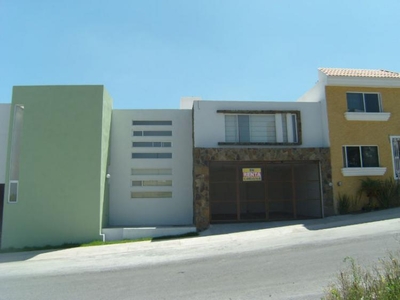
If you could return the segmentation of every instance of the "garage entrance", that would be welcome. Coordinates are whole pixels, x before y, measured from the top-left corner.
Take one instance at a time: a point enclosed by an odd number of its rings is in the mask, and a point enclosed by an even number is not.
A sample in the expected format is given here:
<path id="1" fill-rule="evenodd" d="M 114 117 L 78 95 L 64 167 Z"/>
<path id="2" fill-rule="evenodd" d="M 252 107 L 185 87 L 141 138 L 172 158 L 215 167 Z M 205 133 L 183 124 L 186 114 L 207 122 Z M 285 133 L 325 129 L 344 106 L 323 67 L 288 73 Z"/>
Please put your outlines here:
<path id="1" fill-rule="evenodd" d="M 298 219 L 311 218 L 319 218 L 323 216 L 322 207 L 322 200 L 319 161 L 285 162 L 210 162 L 210 192 L 209 190 L 211 222 L 253 221 Z"/>

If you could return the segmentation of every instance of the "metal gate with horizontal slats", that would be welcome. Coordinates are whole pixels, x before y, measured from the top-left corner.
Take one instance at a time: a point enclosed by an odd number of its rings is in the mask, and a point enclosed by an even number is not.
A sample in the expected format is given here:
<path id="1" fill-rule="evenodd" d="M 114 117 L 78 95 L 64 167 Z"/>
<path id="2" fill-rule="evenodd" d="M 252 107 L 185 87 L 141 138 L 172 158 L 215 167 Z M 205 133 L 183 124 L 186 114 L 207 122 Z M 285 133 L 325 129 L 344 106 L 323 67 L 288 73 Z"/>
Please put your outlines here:
<path id="1" fill-rule="evenodd" d="M 210 162 L 210 211 L 212 223 L 222 222 L 301 219 L 308 218 L 319 218 L 323 216 L 322 207 L 322 200 L 319 161 L 279 162 L 216 162 Z"/>

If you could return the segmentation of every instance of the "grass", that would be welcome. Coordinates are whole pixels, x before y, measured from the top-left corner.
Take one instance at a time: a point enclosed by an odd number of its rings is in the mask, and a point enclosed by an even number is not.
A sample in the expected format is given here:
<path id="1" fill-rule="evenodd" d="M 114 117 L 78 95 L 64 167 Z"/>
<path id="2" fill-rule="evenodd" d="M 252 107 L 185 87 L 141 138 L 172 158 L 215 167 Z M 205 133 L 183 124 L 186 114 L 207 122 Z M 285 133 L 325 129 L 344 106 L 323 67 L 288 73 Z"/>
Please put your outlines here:
<path id="1" fill-rule="evenodd" d="M 349 268 L 338 275 L 336 284 L 330 286 L 326 292 L 324 299 L 327 300 L 357 300 L 361 299 L 366 300 L 395 300 L 400 299 L 400 251 L 393 253 L 389 253 L 389 257 L 386 259 L 381 259 L 378 264 L 370 269 L 363 268 L 359 265 L 351 258 L 346 258 L 345 261 L 350 262 Z"/>
<path id="2" fill-rule="evenodd" d="M 120 244 L 137 242 L 150 241 L 157 241 L 173 239 L 180 239 L 194 237 L 198 236 L 198 232 L 191 232 L 186 234 L 178 235 L 165 236 L 153 238 L 147 237 L 148 238 L 130 239 L 114 241 L 94 241 L 87 243 L 81 243 L 83 244 L 76 243 L 57 245 L 48 245 L 41 247 L 35 247 L 13 248 L 9 248 L 0 250 L 0 253 L 8 253 L 17 252 L 34 251 L 53 250 L 83 247 L 98 246 L 105 245 Z"/>

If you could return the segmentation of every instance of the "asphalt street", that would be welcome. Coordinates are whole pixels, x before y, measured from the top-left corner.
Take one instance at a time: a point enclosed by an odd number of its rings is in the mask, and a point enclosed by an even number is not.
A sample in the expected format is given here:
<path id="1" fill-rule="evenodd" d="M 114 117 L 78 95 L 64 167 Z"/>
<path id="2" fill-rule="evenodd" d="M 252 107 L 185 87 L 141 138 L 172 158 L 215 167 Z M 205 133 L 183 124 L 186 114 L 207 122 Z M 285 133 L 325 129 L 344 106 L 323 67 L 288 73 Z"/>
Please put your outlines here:
<path id="1" fill-rule="evenodd" d="M 344 258 L 351 256 L 364 266 L 371 265 L 379 259 L 388 255 L 388 251 L 399 249 L 400 219 L 400 209 L 388 210 L 390 211 L 365 214 L 357 216 L 343 216 L 299 222 L 286 222 L 222 225 L 215 225 L 198 237 L 189 239 L 134 243 L 60 250 L 0 254 L 0 300 L 27 299 L 293 299 L 320 299 L 327 285 L 335 281 L 335 277 L 339 270 L 345 268 Z"/>

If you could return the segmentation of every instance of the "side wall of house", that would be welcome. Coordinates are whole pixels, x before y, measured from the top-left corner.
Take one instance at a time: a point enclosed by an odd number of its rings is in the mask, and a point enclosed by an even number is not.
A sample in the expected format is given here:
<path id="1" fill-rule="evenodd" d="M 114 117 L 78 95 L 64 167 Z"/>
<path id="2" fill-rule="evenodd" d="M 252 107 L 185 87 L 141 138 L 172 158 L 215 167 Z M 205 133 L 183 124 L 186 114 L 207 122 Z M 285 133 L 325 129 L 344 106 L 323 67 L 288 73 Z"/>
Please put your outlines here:
<path id="1" fill-rule="evenodd" d="M 107 140 L 106 132 L 109 131 L 108 117 L 102 114 L 110 114 L 110 109 L 104 109 L 104 101 L 109 103 L 111 99 L 104 99 L 104 86 L 39 86 L 35 87 L 15 87 L 13 91 L 10 134 L 9 139 L 8 166 L 11 158 L 19 162 L 19 166 L 13 167 L 14 175 L 7 171 L 6 198 L 4 208 L 4 217 L 2 241 L 2 248 L 51 245 L 86 242 L 100 239 L 102 193 L 106 161 L 106 154 L 101 152 L 106 148 Z M 10 197 L 8 179 L 18 181 L 18 192 Z M 14 111 L 17 105 L 20 112 L 18 129 L 14 120 Z M 16 134 L 19 130 L 18 143 L 15 144 Z"/>

